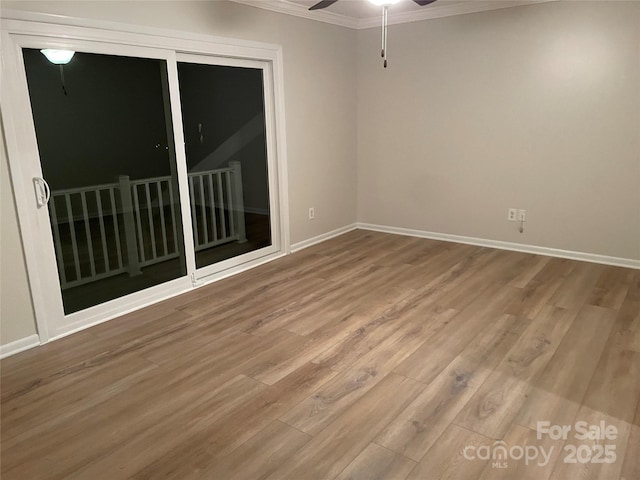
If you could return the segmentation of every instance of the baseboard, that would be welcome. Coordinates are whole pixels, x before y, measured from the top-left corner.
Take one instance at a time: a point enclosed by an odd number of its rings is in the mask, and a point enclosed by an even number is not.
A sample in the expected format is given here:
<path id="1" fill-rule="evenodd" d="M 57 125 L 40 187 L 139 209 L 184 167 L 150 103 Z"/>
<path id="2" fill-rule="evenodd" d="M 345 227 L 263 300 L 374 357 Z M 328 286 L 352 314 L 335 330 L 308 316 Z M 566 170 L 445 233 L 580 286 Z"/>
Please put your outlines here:
<path id="1" fill-rule="evenodd" d="M 14 341 L 4 345 L 0 345 L 0 359 L 10 356 L 29 349 L 40 345 L 40 340 L 38 335 L 35 334 L 30 336 Z"/>
<path id="2" fill-rule="evenodd" d="M 330 239 L 351 231 L 355 230 L 357 228 L 357 224 L 351 224 L 317 236 L 291 245 L 290 249 L 291 253 L 294 253 L 317 244 Z"/>
<path id="3" fill-rule="evenodd" d="M 357 223 L 356 228 L 360 229 L 438 240 L 479 246 L 548 256 L 589 262 L 635 269 L 640 269 L 640 260 L 631 259 L 557 249 L 545 247 L 478 238 L 403 228 L 386 226 L 364 223 Z"/>

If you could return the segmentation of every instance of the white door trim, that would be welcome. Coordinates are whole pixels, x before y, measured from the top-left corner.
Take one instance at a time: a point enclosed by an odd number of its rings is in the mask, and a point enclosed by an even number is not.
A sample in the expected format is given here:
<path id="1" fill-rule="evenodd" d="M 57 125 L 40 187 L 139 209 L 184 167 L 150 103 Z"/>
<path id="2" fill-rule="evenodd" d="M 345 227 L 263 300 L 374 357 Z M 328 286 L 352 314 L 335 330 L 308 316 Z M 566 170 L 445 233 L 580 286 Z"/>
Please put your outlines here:
<path id="1" fill-rule="evenodd" d="M 275 175 L 279 226 L 277 234 L 279 241 L 277 250 L 250 263 L 229 265 L 226 269 L 206 278 L 206 284 L 290 252 L 287 171 L 285 136 L 282 46 L 247 41 L 126 25 L 56 16 L 7 11 L 3 10 L 0 21 L 3 61 L 0 67 L 1 82 L 2 112 L 10 169 L 40 342 L 45 343 L 51 340 L 189 290 L 193 287 L 188 275 L 164 284 L 66 316 L 63 324 L 57 323 L 62 308 L 52 235 L 46 207 L 36 210 L 31 178 L 42 176 L 24 69 L 21 60 L 21 47 L 28 46 L 33 37 L 46 40 L 46 45 L 59 48 L 72 45 L 95 46 L 99 50 L 106 44 L 110 45 L 112 53 L 142 51 L 154 58 L 163 58 L 175 66 L 176 53 L 190 53 L 238 59 L 255 60 L 268 63 L 273 87 L 273 114 L 275 122 L 274 140 L 272 144 L 276 160 Z M 182 126 L 174 117 L 174 127 Z M 43 255 L 51 261 L 42 262 Z M 52 295 L 57 295 L 58 301 L 52 300 Z"/>

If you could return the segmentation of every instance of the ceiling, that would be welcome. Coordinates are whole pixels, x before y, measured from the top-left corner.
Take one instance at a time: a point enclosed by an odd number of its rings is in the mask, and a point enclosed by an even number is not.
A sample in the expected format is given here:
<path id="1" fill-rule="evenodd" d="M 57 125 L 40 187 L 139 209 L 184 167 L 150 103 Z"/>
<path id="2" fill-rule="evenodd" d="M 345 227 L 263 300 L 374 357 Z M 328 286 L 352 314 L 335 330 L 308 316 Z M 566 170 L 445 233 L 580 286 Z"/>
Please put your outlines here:
<path id="1" fill-rule="evenodd" d="M 308 8 L 320 0 L 230 0 L 237 3 L 241 3 L 265 9 L 357 29 L 375 27 L 380 25 L 381 8 L 366 0 L 341 0 L 327 8 L 322 10 L 309 11 Z M 411 0 L 400 0 L 389 8 L 389 24 L 396 24 L 449 16 L 545 2 L 554 0 L 438 0 L 434 3 L 426 6 L 420 7 Z"/>
<path id="2" fill-rule="evenodd" d="M 341 0 L 327 8 L 327 10 L 340 15 L 359 20 L 373 17 L 377 19 L 380 15 L 380 7 L 375 5 L 367 0 Z M 411 0 L 401 0 L 396 4 L 389 8 L 391 13 L 417 12 L 422 9 L 432 9 L 440 5 L 445 4 L 449 6 L 465 3 L 474 3 L 478 0 L 440 0 L 432 5 L 421 7 Z M 287 2 L 305 6 L 307 8 L 316 3 L 316 0 L 282 0 Z"/>

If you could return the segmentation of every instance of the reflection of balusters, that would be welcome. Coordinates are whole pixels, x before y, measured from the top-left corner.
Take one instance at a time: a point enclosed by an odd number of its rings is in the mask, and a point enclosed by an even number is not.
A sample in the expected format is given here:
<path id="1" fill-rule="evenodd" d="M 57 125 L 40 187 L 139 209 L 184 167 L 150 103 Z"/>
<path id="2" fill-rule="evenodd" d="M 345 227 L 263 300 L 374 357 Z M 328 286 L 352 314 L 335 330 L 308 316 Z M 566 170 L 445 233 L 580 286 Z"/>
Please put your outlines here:
<path id="1" fill-rule="evenodd" d="M 123 269 L 123 257 L 121 248 L 119 227 L 118 224 L 117 209 L 114 192 L 117 187 L 110 187 L 109 190 L 109 197 L 111 208 L 111 213 L 116 243 L 116 249 L 118 260 L 118 269 Z"/>
<path id="2" fill-rule="evenodd" d="M 108 249 L 107 244 L 106 232 L 104 222 L 104 214 L 102 204 L 101 194 L 101 190 L 97 189 L 94 193 L 96 202 L 97 210 L 100 232 L 102 251 L 104 262 L 104 272 L 107 273 L 111 270 L 110 266 Z"/>
<path id="3" fill-rule="evenodd" d="M 200 245 L 200 237 L 198 231 L 198 227 L 196 211 L 196 203 L 194 187 L 194 177 L 190 176 L 188 179 L 189 189 L 190 207 L 192 222 L 193 239 L 195 247 L 198 248 Z"/>
<path id="4" fill-rule="evenodd" d="M 167 256 L 169 252 L 168 247 L 167 235 L 165 218 L 164 209 L 164 197 L 161 184 L 163 182 L 159 180 L 156 183 L 156 187 L 158 199 L 158 204 L 160 215 L 161 228 L 163 245 L 163 255 Z M 170 186 L 170 183 L 167 184 Z"/>
<path id="5" fill-rule="evenodd" d="M 233 178 L 232 198 L 230 200 L 231 205 L 229 207 L 233 210 L 232 213 L 235 222 L 236 235 L 239 243 L 247 242 L 246 233 L 244 209 L 241 163 L 237 161 L 229 161 L 229 166 L 233 172 L 232 178 Z"/>
<path id="6" fill-rule="evenodd" d="M 71 239 L 74 262 L 75 272 L 76 276 L 75 280 L 79 281 L 82 277 L 80 267 L 80 263 L 77 238 L 75 226 L 75 221 L 74 214 L 71 201 L 71 197 L 69 193 L 65 193 L 65 199 L 66 211 L 71 235 Z"/>
<path id="7" fill-rule="evenodd" d="M 214 197 L 215 190 L 214 185 L 214 174 L 212 173 L 207 174 L 208 183 L 210 214 L 212 226 L 213 239 L 214 243 L 218 241 L 218 229 L 217 224 L 216 205 Z"/>
<path id="8" fill-rule="evenodd" d="M 127 270 L 130 276 L 140 275 L 141 273 L 136 242 L 136 232 L 134 212 L 132 200 L 130 181 L 129 176 L 123 175 L 118 176 L 120 196 L 123 214 L 124 228 L 126 242 L 127 260 Z"/>
<path id="9" fill-rule="evenodd" d="M 205 198 L 205 189 L 203 175 L 199 175 L 198 177 L 199 190 L 201 209 L 201 214 L 202 228 L 204 240 L 204 244 L 209 244 L 209 238 L 207 220 L 207 204 Z"/>
<path id="10" fill-rule="evenodd" d="M 52 196 L 49 206 L 51 217 L 51 222 L 53 227 L 54 241 L 59 274 L 62 288 L 65 289 L 67 282 L 66 275 L 63 252 L 63 245 L 61 239 L 59 221 L 55 203 L 56 197 Z"/>
<path id="11" fill-rule="evenodd" d="M 91 277 L 95 277 L 96 273 L 93 244 L 92 240 L 91 229 L 89 219 L 89 214 L 87 205 L 86 192 L 82 191 L 80 194 L 82 210 L 82 213 L 84 221 L 86 239 L 88 252 L 88 256 L 90 264 Z"/>
<path id="12" fill-rule="evenodd" d="M 123 260 L 118 221 L 119 215 L 116 200 L 115 191 L 120 188 L 118 183 L 66 189 L 51 192 L 51 200 L 49 204 L 59 276 L 62 290 L 84 284 L 126 271 Z M 110 259 L 111 249 L 115 249 L 116 257 L 114 267 Z M 107 218 L 111 218 L 111 226 L 106 222 Z M 102 261 L 97 253 L 102 250 Z M 92 224 L 97 219 L 97 225 Z"/>
<path id="13" fill-rule="evenodd" d="M 154 222 L 153 218 L 152 203 L 150 191 L 150 185 L 148 182 L 144 184 L 146 197 L 146 202 L 148 221 L 148 226 L 150 234 L 151 244 L 151 253 L 153 259 L 157 258 L 157 253 Z M 137 212 L 140 216 L 141 211 Z M 141 238 L 142 236 L 142 232 L 140 232 Z"/>
<path id="14" fill-rule="evenodd" d="M 218 194 L 220 209 L 220 221 L 222 234 L 222 238 L 227 238 L 234 233 L 229 231 L 229 236 L 227 234 L 226 221 L 225 209 L 224 192 L 221 172 L 217 172 L 216 176 L 217 180 L 217 186 Z M 231 208 L 227 206 L 229 216 L 233 215 Z"/>

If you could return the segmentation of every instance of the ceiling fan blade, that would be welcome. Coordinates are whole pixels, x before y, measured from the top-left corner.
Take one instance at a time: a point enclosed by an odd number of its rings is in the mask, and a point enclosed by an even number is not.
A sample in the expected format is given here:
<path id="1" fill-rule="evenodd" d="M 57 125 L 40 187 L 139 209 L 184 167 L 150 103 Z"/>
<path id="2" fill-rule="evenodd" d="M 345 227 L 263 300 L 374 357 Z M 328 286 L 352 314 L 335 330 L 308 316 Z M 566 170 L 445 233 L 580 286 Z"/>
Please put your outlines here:
<path id="1" fill-rule="evenodd" d="M 329 6 L 338 1 L 339 0 L 323 0 L 310 7 L 309 10 L 314 10 L 323 9 Z"/>
<path id="2" fill-rule="evenodd" d="M 413 0 L 415 3 L 421 6 L 423 6 L 427 5 L 436 1 L 437 0 Z"/>

